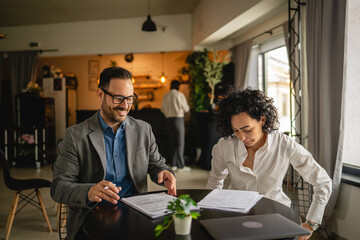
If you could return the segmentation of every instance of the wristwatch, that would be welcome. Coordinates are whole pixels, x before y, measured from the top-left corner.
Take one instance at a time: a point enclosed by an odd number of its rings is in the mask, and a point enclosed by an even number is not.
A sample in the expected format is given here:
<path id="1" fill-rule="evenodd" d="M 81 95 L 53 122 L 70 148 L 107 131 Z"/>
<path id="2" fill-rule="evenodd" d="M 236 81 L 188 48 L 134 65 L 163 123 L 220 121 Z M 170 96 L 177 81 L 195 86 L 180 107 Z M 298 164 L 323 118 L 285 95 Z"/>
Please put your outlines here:
<path id="1" fill-rule="evenodd" d="M 310 228 L 314 231 L 315 231 L 319 228 L 319 224 L 312 222 L 308 220 L 306 220 L 305 223 L 310 226 Z"/>

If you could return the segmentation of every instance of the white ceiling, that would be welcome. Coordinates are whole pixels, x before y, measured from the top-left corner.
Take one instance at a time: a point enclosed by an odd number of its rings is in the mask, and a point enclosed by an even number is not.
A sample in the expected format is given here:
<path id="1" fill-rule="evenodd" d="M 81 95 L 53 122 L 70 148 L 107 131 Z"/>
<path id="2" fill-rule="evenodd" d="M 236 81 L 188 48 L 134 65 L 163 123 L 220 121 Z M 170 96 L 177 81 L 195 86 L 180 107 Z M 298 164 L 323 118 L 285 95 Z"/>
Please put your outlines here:
<path id="1" fill-rule="evenodd" d="M 64 22 L 85 21 L 110 19 L 123 18 L 127 18 L 144 16 L 144 19 L 148 13 L 148 0 L 0 0 L 0 27 L 9 26 L 32 25 L 58 23 Z M 200 0 L 150 0 L 150 13 L 152 16 L 159 15 L 170 15 L 177 14 L 192 13 Z"/>

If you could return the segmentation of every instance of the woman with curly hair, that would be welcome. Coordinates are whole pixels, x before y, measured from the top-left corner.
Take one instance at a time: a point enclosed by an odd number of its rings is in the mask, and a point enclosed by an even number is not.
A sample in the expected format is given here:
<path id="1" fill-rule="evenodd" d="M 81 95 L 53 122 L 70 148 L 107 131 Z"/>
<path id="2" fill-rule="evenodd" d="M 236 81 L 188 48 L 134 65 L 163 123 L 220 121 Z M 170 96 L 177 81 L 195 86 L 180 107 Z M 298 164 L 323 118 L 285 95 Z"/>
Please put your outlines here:
<path id="1" fill-rule="evenodd" d="M 263 92 L 249 88 L 242 91 L 232 88 L 230 92 L 219 104 L 219 116 L 217 128 L 221 131 L 223 136 L 213 148 L 212 153 L 212 167 L 207 184 L 209 189 L 221 189 L 225 178 L 229 175 L 231 181 L 229 189 L 256 191 L 268 198 L 279 202 L 290 207 L 291 201 L 282 189 L 283 180 L 290 164 L 298 171 L 303 178 L 313 186 L 314 192 L 312 202 L 305 221 L 302 225 L 311 231 L 315 231 L 321 223 L 324 211 L 332 190 L 332 181 L 324 169 L 315 161 L 310 153 L 303 147 L 291 138 L 277 130 L 279 125 L 277 110 L 274 106 L 271 98 L 265 96 Z M 308 239 L 310 235 L 297 238 L 300 239 Z"/>

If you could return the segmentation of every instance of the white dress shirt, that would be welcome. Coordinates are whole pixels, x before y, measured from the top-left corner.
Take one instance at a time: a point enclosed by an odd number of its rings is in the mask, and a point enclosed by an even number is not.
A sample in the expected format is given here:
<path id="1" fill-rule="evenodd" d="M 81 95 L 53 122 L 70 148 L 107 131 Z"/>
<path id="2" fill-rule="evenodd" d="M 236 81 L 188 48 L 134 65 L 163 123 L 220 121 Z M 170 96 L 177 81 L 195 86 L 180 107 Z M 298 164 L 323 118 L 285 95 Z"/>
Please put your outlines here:
<path id="1" fill-rule="evenodd" d="M 184 95 L 184 94 L 175 89 L 171 89 L 164 97 L 162 102 L 161 111 L 165 116 L 166 118 L 177 117 L 184 117 L 184 113 L 189 111 L 190 108 Z"/>
<path id="2" fill-rule="evenodd" d="M 207 184 L 207 188 L 214 189 L 216 188 L 221 189 L 225 178 L 229 174 L 231 181 L 229 189 L 256 191 L 268 198 L 279 202 L 290 207 L 291 201 L 282 189 L 283 180 L 290 164 L 296 169 L 305 180 L 313 186 L 314 194 L 306 219 L 316 223 L 321 223 L 324 211 L 332 190 L 332 181 L 324 169 L 314 160 L 312 156 L 306 149 L 291 138 L 277 131 L 273 131 L 267 135 L 266 143 L 255 152 L 253 170 L 242 165 L 247 157 L 247 151 L 244 143 L 235 137 L 221 138 L 217 144 L 213 147 L 212 154 L 212 167 Z"/>

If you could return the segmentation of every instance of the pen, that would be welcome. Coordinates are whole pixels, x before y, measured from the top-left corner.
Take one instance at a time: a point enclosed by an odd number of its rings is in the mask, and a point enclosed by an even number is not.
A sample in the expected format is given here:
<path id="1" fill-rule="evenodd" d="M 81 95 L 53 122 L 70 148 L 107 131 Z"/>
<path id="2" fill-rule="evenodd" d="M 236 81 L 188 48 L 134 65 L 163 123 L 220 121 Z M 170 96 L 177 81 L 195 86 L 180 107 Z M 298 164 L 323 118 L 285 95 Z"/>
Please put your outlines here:
<path id="1" fill-rule="evenodd" d="M 110 188 L 107 186 L 104 187 L 105 191 L 106 190 Z M 114 184 L 115 186 L 117 185 L 115 184 Z"/>

